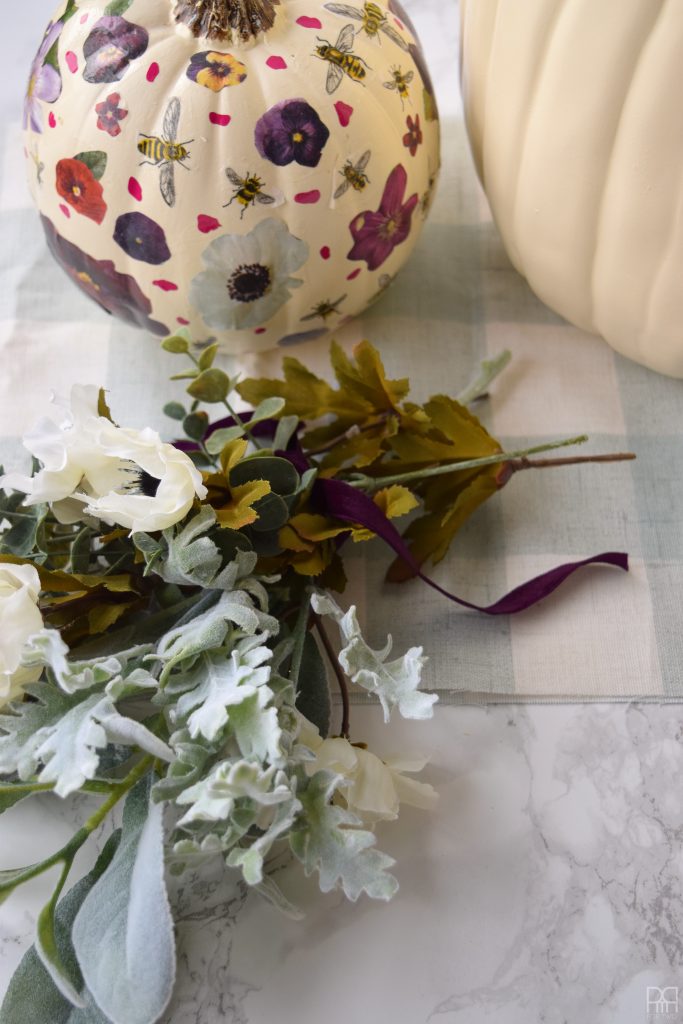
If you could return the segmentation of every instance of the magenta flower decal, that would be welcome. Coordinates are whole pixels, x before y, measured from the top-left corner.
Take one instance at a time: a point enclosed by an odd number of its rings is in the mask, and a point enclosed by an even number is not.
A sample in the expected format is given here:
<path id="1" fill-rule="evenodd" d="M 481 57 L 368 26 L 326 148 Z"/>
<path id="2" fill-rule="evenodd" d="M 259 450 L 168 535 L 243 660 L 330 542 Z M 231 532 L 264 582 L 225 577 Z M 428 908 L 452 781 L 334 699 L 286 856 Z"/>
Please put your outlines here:
<path id="1" fill-rule="evenodd" d="M 41 216 L 48 245 L 54 257 L 78 287 L 107 312 L 125 321 L 143 328 L 157 335 L 169 334 L 167 326 L 149 318 L 153 307 L 132 276 L 117 272 L 112 261 L 95 259 L 61 236 L 47 217 Z"/>
<path id="2" fill-rule="evenodd" d="M 405 241 L 410 232 L 413 212 L 418 202 L 418 194 L 414 194 L 404 204 L 404 199 L 407 183 L 407 173 L 403 165 L 397 165 L 387 179 L 379 209 L 375 211 L 364 211 L 351 222 L 350 229 L 355 244 L 346 257 L 351 260 L 364 260 L 369 270 L 373 271 L 380 267 L 391 255 L 395 247 Z"/>
<path id="3" fill-rule="evenodd" d="M 34 131 L 39 133 L 43 132 L 43 116 L 41 101 L 48 103 L 54 103 L 61 96 L 62 82 L 59 71 L 45 60 L 59 37 L 64 24 L 60 21 L 48 26 L 42 42 L 31 66 L 24 107 L 23 125 L 25 129 L 29 126 Z"/>
<path id="4" fill-rule="evenodd" d="M 122 129 L 120 122 L 128 116 L 128 110 L 120 106 L 121 98 L 119 92 L 114 92 L 109 95 L 106 100 L 96 105 L 95 109 L 97 116 L 97 128 L 106 132 L 112 137 L 116 137 L 120 134 Z"/>
<path id="5" fill-rule="evenodd" d="M 276 104 L 261 117 L 255 128 L 255 141 L 256 147 L 261 156 L 278 166 L 285 166 L 294 162 L 306 167 L 317 167 L 330 134 L 329 130 L 312 107 L 305 100 L 293 99 Z"/>

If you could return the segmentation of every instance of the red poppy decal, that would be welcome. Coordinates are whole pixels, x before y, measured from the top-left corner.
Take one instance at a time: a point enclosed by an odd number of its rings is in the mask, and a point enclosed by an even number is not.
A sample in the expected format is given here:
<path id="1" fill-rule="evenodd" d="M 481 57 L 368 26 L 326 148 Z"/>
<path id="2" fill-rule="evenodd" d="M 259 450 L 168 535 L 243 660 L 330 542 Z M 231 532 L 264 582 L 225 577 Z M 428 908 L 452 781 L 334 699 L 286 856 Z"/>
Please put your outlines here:
<path id="1" fill-rule="evenodd" d="M 75 159 L 63 159 L 58 162 L 56 169 L 56 188 L 60 196 L 77 212 L 101 225 L 107 210 L 107 206 L 103 198 L 103 190 L 101 185 L 95 178 L 91 170 L 82 161 Z"/>

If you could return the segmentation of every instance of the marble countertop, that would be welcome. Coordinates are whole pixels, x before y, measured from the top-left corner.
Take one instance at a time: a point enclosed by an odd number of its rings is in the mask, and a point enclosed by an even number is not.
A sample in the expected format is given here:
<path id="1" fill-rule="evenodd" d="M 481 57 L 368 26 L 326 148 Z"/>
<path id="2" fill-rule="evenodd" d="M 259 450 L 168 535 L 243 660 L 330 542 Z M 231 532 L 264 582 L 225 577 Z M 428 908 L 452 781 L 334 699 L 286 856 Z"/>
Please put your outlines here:
<path id="1" fill-rule="evenodd" d="M 435 813 L 405 810 L 399 822 L 380 829 L 380 847 L 396 858 L 401 891 L 387 907 L 364 900 L 350 906 L 337 896 L 324 897 L 289 863 L 278 866 L 279 883 L 307 913 L 303 922 L 285 920 L 224 872 L 185 876 L 175 884 L 180 962 L 177 992 L 163 1024 L 384 1024 L 641 1024 L 683 1018 L 683 710 L 679 705 L 440 706 L 433 722 L 383 725 L 378 708 L 354 707 L 354 735 L 387 756 L 398 749 L 430 756 L 425 778 L 438 788 L 441 803 Z M 0 862 L 5 866 L 31 861 L 37 849 L 56 847 L 84 812 L 77 800 L 64 807 L 47 798 L 14 808 L 1 818 Z M 53 5 L 47 0 L 24 6 L 1 43 L 5 87 L 0 98 L 0 117 L 16 120 L 16 104 L 35 43 Z M 457 40 L 455 4 L 445 17 L 441 0 L 404 0 L 426 39 L 432 39 L 443 110 L 456 110 Z M 0 913 L 0 992 L 31 940 L 36 916 L 52 883 L 48 875 L 10 897 Z M 657 989 L 676 989 L 681 988 L 681 1013 L 658 1014 Z"/>

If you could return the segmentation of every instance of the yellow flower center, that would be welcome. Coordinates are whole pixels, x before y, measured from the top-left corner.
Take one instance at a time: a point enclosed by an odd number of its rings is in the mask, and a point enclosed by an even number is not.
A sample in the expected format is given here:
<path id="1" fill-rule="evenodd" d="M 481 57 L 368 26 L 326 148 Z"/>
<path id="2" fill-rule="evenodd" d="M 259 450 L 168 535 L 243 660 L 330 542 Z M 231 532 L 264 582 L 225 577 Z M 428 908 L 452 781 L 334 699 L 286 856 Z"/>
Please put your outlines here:
<path id="1" fill-rule="evenodd" d="M 292 138 L 293 142 L 298 144 L 303 142 L 304 140 L 303 134 L 298 131 L 293 133 Z"/>
<path id="2" fill-rule="evenodd" d="M 74 185 L 72 188 L 72 192 L 73 196 L 77 198 L 81 196 L 81 189 L 78 185 Z"/>
<path id="3" fill-rule="evenodd" d="M 87 286 L 93 287 L 96 291 L 100 291 L 100 286 L 95 282 L 87 272 L 83 271 L 75 273 L 76 279 Z"/>

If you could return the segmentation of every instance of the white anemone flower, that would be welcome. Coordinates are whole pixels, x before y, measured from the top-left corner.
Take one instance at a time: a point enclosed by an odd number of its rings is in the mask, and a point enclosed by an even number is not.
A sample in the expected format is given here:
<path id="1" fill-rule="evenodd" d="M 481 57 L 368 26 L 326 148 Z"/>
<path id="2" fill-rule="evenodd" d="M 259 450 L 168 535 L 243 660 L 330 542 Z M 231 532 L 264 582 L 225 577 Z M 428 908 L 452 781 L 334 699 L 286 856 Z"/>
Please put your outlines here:
<path id="1" fill-rule="evenodd" d="M 42 666 L 28 668 L 22 666 L 21 660 L 26 640 L 43 629 L 43 620 L 38 604 L 41 583 L 35 566 L 0 563 L 0 707 L 21 696 L 24 686 L 38 679 L 42 671 Z"/>
<path id="2" fill-rule="evenodd" d="M 271 217 L 261 221 L 248 235 L 223 235 L 212 241 L 202 255 L 206 268 L 192 280 L 189 298 L 209 327 L 227 330 L 235 330 L 259 326 L 269 320 L 290 299 L 292 290 L 301 286 L 302 280 L 290 276 L 306 262 L 309 252 L 308 244 L 291 234 L 284 223 Z"/>
<path id="3" fill-rule="evenodd" d="M 68 523 L 91 517 L 135 531 L 159 531 L 177 523 L 188 513 L 196 497 L 203 498 L 207 493 L 200 473 L 186 454 L 162 441 L 158 433 L 149 429 L 139 431 L 118 427 L 98 412 L 99 389 L 93 386 L 73 385 L 70 403 L 52 398 L 57 416 L 44 418 L 24 438 L 24 445 L 43 466 L 33 477 L 9 474 L 0 479 L 0 485 L 27 494 L 26 504 L 48 503 L 60 522 Z"/>
<path id="4" fill-rule="evenodd" d="M 425 760 L 409 761 L 395 758 L 384 761 L 363 747 L 355 746 L 343 738 L 328 738 L 323 740 L 315 726 L 300 716 L 299 742 L 310 749 L 315 755 L 315 760 L 305 763 L 308 776 L 325 769 L 340 776 L 346 781 L 338 794 L 350 811 L 357 814 L 366 824 L 398 818 L 400 803 L 427 810 L 434 809 L 439 796 L 432 786 L 407 777 L 404 773 L 418 773 L 427 764 Z"/>

